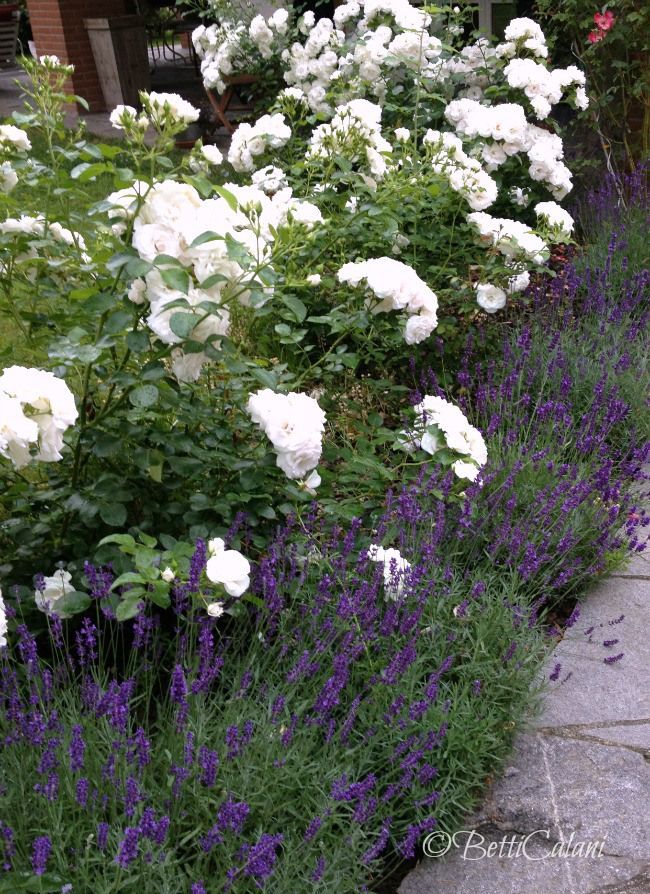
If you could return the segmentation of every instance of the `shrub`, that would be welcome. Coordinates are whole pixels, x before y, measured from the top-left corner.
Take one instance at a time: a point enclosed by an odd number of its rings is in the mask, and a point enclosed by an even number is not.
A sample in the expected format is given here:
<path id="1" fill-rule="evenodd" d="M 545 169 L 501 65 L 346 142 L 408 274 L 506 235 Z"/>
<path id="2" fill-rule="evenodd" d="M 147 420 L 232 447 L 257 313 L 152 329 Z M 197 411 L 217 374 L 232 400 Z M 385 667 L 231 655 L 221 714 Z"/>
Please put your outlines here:
<path id="1" fill-rule="evenodd" d="M 404 459 L 399 447 L 412 356 L 433 360 L 443 339 L 446 363 L 453 363 L 469 330 L 526 286 L 530 270 L 542 269 L 551 243 L 570 239 L 571 218 L 553 203 L 540 202 L 511 220 L 512 210 L 537 199 L 563 196 L 571 186 L 559 136 L 528 121 L 529 114 L 544 122 L 563 92 L 581 104 L 582 77 L 578 69 L 546 70 L 544 36 L 531 20 L 516 20 L 496 49 L 481 41 L 457 51 L 452 47 L 460 27 L 453 12 L 433 16 L 400 3 L 384 15 L 372 7 L 364 19 L 350 6 L 349 40 L 327 19 L 315 24 L 305 42 L 322 56 L 318 35 L 329 34 L 338 72 L 351 52 L 356 59 L 350 79 L 329 77 L 325 98 L 316 101 L 311 75 L 281 94 L 269 114 L 236 132 L 226 168 L 216 147 L 200 147 L 181 160 L 173 154 L 173 138 L 198 112 L 174 94 L 142 94 L 142 110 L 120 107 L 111 116 L 125 144 L 93 144 L 63 129 L 63 84 L 69 71 L 55 59 L 29 63 L 34 110 L 14 117 L 17 124 L 35 129 L 47 153 L 39 162 L 31 156 L 23 130 L 5 132 L 12 175 L 22 182 L 21 215 L 0 223 L 4 270 L 2 310 L 17 329 L 11 356 L 45 357 L 76 395 L 78 420 L 57 424 L 66 446 L 56 464 L 33 463 L 14 471 L 4 461 L 4 571 L 25 582 L 34 573 L 34 559 L 70 562 L 69 571 L 80 571 L 85 559 L 122 561 L 96 543 L 104 534 L 129 528 L 182 540 L 223 534 L 244 510 L 258 550 L 265 546 L 270 526 L 309 501 L 320 479 L 323 508 L 339 520 L 379 510 L 387 486 L 412 479 L 427 453 Z M 289 448 L 272 432 L 273 452 L 248 411 L 251 395 L 266 391 L 321 401 L 317 424 L 294 430 Z M 446 444 L 432 458 L 474 478 L 480 462 Z M 76 205 L 87 183 L 110 177 L 114 191 L 91 207 Z M 371 78 L 356 56 L 372 42 L 383 77 Z M 377 48 L 388 16 L 398 41 L 387 56 Z M 429 47 L 424 55 L 414 54 L 414 34 Z M 35 405 L 11 393 L 29 417 Z M 28 215 L 23 200 L 38 203 Z"/>

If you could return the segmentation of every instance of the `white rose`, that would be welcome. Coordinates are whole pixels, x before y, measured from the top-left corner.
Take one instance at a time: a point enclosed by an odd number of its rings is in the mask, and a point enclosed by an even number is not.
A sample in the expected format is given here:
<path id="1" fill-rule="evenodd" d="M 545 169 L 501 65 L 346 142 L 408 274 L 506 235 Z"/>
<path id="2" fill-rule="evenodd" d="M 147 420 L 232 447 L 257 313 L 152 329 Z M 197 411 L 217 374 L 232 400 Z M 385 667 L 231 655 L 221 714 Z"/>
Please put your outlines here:
<path id="1" fill-rule="evenodd" d="M 35 591 L 35 601 L 38 608 L 47 614 L 56 613 L 60 619 L 64 619 L 71 616 L 56 605 L 68 593 L 72 592 L 74 588 L 71 584 L 72 577 L 70 573 L 62 570 L 57 570 L 52 576 L 44 578 L 43 585 L 43 589 Z"/>
<path id="2" fill-rule="evenodd" d="M 217 166 L 223 163 L 223 155 L 216 145 L 206 145 L 201 147 L 201 152 L 205 159 L 211 164 Z"/>
<path id="3" fill-rule="evenodd" d="M 235 597 L 239 597 L 248 589 L 250 582 L 250 563 L 241 553 L 235 550 L 227 550 L 222 548 L 214 551 L 208 561 L 206 567 L 207 578 L 214 583 L 222 584 L 229 595 Z M 215 540 L 210 542 L 215 545 Z"/>
<path id="4" fill-rule="evenodd" d="M 507 299 L 506 291 L 490 283 L 476 284 L 477 302 L 480 307 L 488 313 L 493 313 L 505 307 Z"/>

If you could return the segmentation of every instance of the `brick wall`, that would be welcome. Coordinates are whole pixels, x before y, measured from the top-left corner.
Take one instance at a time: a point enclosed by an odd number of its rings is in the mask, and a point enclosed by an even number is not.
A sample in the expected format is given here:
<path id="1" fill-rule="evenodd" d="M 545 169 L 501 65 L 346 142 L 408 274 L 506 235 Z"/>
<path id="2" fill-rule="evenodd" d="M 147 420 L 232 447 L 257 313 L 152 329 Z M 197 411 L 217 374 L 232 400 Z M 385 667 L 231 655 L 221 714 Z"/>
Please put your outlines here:
<path id="1" fill-rule="evenodd" d="M 34 41 L 39 55 L 56 54 L 63 62 L 74 64 L 75 70 L 70 87 L 70 91 L 83 97 L 89 102 L 91 111 L 103 111 L 105 106 L 88 36 L 84 26 L 84 18 L 119 15 L 127 12 L 125 0 L 44 0 L 27 0 Z"/>

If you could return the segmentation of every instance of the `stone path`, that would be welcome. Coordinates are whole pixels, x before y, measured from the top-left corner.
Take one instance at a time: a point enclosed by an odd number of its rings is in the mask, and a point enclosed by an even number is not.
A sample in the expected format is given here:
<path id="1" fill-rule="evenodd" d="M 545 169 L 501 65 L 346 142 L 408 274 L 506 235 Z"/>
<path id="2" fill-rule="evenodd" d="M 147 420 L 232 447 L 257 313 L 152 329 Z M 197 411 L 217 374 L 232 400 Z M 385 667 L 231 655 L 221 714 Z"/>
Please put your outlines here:
<path id="1" fill-rule="evenodd" d="M 636 554 L 624 570 L 597 585 L 581 606 L 581 615 L 575 626 L 569 629 L 548 660 L 546 676 L 560 663 L 559 679 L 551 685 L 542 715 L 517 739 L 510 766 L 490 790 L 482 807 L 467 820 L 465 828 L 442 859 L 424 859 L 402 882 L 398 894 L 650 894 L 650 663 L 649 659 L 650 581 L 650 554 Z M 432 853 L 440 853 L 448 843 L 442 839 L 431 843 Z M 623 659 L 606 665 L 602 658 L 624 653 Z M 602 644 L 608 640 L 620 641 L 607 648 Z"/>

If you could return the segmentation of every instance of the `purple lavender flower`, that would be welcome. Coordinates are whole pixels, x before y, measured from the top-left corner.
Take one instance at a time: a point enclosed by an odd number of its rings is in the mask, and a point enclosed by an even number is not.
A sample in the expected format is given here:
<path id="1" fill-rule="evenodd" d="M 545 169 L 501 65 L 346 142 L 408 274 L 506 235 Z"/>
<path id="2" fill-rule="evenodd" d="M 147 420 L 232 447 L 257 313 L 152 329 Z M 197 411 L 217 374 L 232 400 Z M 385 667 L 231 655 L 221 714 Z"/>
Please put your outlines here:
<path id="1" fill-rule="evenodd" d="M 86 807 L 89 793 L 89 782 L 87 778 L 83 777 L 77 780 L 75 788 L 75 798 L 80 807 Z"/>
<path id="2" fill-rule="evenodd" d="M 83 735 L 83 727 L 78 724 L 72 727 L 71 738 L 69 747 L 70 769 L 73 773 L 81 771 L 84 767 L 85 751 L 86 747 Z"/>
<path id="3" fill-rule="evenodd" d="M 127 869 L 132 862 L 137 858 L 139 848 L 140 832 L 138 827 L 127 827 L 124 832 L 124 836 L 119 846 L 119 850 L 114 862 L 123 869 Z"/>
<path id="4" fill-rule="evenodd" d="M 324 874 L 326 866 L 326 861 L 324 856 L 320 856 L 317 860 L 316 865 L 311 875 L 311 881 L 317 882 L 321 880 Z"/>
<path id="5" fill-rule="evenodd" d="M 190 894 L 207 894 L 206 889 L 202 881 L 198 881 L 191 885 Z"/>
<path id="6" fill-rule="evenodd" d="M 41 876 L 45 873 L 48 860 L 51 852 L 52 846 L 49 836 L 40 836 L 35 839 L 33 843 L 32 860 L 32 870 L 35 875 Z"/>
<path id="7" fill-rule="evenodd" d="M 246 863 L 244 867 L 244 875 L 253 879 L 258 887 L 261 887 L 265 880 L 272 875 L 277 858 L 276 850 L 284 840 L 283 834 L 275 834 L 263 833 L 255 845 L 248 850 Z"/>
<path id="8" fill-rule="evenodd" d="M 201 746 L 199 753 L 199 763 L 202 772 L 200 781 L 202 785 L 208 788 L 212 787 L 215 783 L 219 762 L 218 753 L 210 749 L 205 746 Z"/>
<path id="9" fill-rule="evenodd" d="M 554 666 L 553 670 L 549 676 L 549 680 L 553 681 L 557 681 L 559 677 L 562 665 L 558 661 Z"/>
<path id="10" fill-rule="evenodd" d="M 322 818 L 319 816 L 317 816 L 312 819 L 307 828 L 305 832 L 303 837 L 306 842 L 310 842 L 316 836 L 322 825 Z"/>
<path id="11" fill-rule="evenodd" d="M 613 656 L 608 656 L 603 659 L 604 663 L 609 664 L 607 665 L 613 664 L 619 661 L 625 656 L 622 652 L 618 654 Z"/>
<path id="12" fill-rule="evenodd" d="M 106 849 L 109 830 L 110 828 L 108 823 L 104 822 L 99 822 L 97 828 L 97 836 L 96 834 L 98 848 L 102 851 Z"/>

